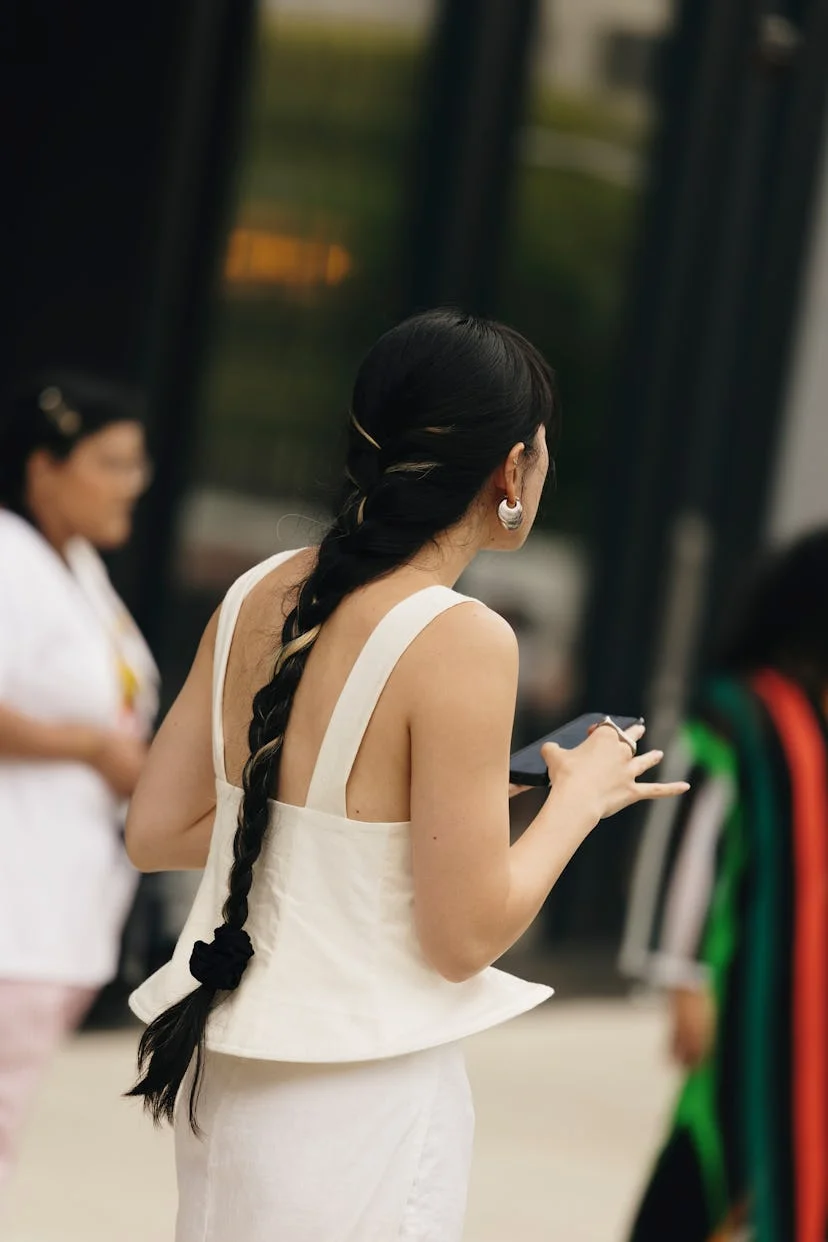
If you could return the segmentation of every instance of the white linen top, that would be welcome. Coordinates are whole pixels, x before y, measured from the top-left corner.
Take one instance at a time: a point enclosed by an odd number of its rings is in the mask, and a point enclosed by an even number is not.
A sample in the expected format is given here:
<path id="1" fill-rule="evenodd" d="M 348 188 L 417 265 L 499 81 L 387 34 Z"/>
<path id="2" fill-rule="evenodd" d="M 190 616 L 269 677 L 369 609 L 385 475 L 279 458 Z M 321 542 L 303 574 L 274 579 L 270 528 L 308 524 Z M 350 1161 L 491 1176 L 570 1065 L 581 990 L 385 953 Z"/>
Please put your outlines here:
<path id="1" fill-rule="evenodd" d="M 0 978 L 55 982 L 86 987 L 101 986 L 116 973 L 122 926 L 138 879 L 125 855 L 121 838 L 121 808 L 103 778 L 86 763 L 0 758 Z M 0 508 L 0 704 L 42 721 L 83 723 L 106 728 L 125 727 L 115 641 L 103 618 L 106 605 L 114 615 L 115 595 L 99 557 L 89 545 L 77 540 L 64 561 L 28 522 Z M 145 648 L 142 655 L 154 695 L 154 666 Z"/>
<path id="2" fill-rule="evenodd" d="M 406 649 L 435 617 L 466 598 L 436 585 L 420 591 L 391 609 L 372 633 L 354 665 L 332 715 L 316 764 L 304 807 L 272 802 L 272 824 L 255 867 L 246 927 L 255 950 L 238 989 L 225 995 L 211 1012 L 205 1037 L 208 1049 L 238 1056 L 293 1062 L 349 1062 L 383 1058 L 451 1042 L 525 1012 L 548 998 L 553 991 L 490 967 L 463 983 L 447 982 L 424 958 L 414 927 L 410 824 L 355 821 L 346 816 L 346 787 L 362 738 L 391 672 Z M 213 736 L 218 805 L 208 858 L 195 902 L 170 962 L 148 979 L 130 998 L 133 1011 L 146 1022 L 199 986 L 188 970 L 194 941 L 212 939 L 226 895 L 241 791 L 226 781 L 222 721 L 223 687 L 232 635 L 243 599 L 257 582 L 294 552 L 274 556 L 239 579 L 228 593 L 219 618 L 214 659 Z"/>

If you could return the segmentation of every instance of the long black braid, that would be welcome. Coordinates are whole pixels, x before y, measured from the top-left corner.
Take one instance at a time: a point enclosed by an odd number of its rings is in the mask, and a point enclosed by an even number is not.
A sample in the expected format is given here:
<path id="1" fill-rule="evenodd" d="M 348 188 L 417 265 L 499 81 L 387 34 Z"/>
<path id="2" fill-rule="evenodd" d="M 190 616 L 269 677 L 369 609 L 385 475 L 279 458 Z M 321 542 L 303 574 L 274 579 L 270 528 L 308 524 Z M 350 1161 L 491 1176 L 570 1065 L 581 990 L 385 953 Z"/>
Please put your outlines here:
<path id="1" fill-rule="evenodd" d="M 546 362 L 519 334 L 503 326 L 442 310 L 414 317 L 380 338 L 360 368 L 353 397 L 345 484 L 334 521 L 321 542 L 314 567 L 299 588 L 295 604 L 286 617 L 271 679 L 254 696 L 248 738 L 250 754 L 243 772 L 243 793 L 234 840 L 228 894 L 213 942 L 195 944 L 189 968 L 201 985 L 147 1026 L 139 1046 L 139 1068 L 144 1075 L 129 1094 L 143 1097 L 155 1121 L 172 1120 L 177 1095 L 194 1055 L 195 1063 L 189 1098 L 189 1121 L 196 1130 L 196 1107 L 203 1066 L 207 1020 L 217 998 L 237 987 L 254 949 L 245 928 L 254 870 L 272 824 L 272 797 L 294 697 L 311 650 L 324 624 L 347 595 L 406 563 L 435 536 L 461 521 L 511 447 L 522 440 L 530 451 L 539 426 L 551 424 L 556 416 L 552 376 Z"/>

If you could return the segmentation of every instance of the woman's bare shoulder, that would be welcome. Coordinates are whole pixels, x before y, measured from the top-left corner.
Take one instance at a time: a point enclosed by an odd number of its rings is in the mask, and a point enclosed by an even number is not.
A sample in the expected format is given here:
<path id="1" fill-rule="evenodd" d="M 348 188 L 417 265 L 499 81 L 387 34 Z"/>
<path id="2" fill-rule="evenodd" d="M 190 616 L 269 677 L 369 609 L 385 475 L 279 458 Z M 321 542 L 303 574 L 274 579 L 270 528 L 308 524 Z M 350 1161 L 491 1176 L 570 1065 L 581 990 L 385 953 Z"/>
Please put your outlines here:
<path id="1" fill-rule="evenodd" d="M 449 609 L 433 622 L 406 653 L 401 692 L 406 705 L 412 748 L 418 770 L 427 772 L 429 781 L 441 783 L 449 779 L 448 772 L 473 771 L 479 763 L 493 763 L 505 788 L 505 757 L 508 753 L 518 685 L 518 649 L 515 634 L 504 618 L 478 601 L 468 601 Z"/>
<path id="2" fill-rule="evenodd" d="M 494 667 L 507 670 L 517 666 L 518 646 L 514 630 L 502 616 L 478 600 L 465 599 L 439 615 L 422 633 L 411 649 L 412 662 L 432 671 L 442 668 L 449 670 L 456 676 L 465 671 L 473 675 Z"/>

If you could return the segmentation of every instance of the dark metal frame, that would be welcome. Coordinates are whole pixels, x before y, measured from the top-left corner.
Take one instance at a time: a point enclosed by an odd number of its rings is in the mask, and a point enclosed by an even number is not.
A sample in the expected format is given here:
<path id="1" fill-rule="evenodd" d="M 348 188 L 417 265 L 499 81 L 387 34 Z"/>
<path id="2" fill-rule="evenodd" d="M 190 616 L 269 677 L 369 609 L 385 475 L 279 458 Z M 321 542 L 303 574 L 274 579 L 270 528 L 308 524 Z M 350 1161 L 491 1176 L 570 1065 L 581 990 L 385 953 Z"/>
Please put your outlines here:
<path id="1" fill-rule="evenodd" d="M 727 592 L 760 543 L 774 466 L 774 450 L 785 413 L 785 390 L 810 232 L 817 175 L 823 154 L 828 93 L 828 1 L 799 0 L 771 5 L 748 0 L 684 0 L 664 58 L 660 97 L 664 121 L 653 154 L 652 183 L 641 225 L 641 243 L 615 404 L 608 421 L 604 469 L 595 539 L 594 580 L 584 647 L 588 702 L 621 711 L 647 709 L 657 742 L 665 742 L 681 709 L 688 682 L 709 651 Z M 632 837 L 632 817 L 588 844 L 562 885 L 559 929 L 571 935 L 611 936 L 620 924 Z"/>
<path id="2" fill-rule="evenodd" d="M 410 188 L 410 233 L 404 245 L 410 267 L 404 312 L 441 304 L 454 304 L 474 313 L 491 313 L 496 303 L 498 268 L 509 214 L 514 177 L 516 144 L 526 91 L 532 39 L 538 15 L 538 0 L 447 0 L 440 6 L 423 93 L 424 113 L 418 153 Z"/>

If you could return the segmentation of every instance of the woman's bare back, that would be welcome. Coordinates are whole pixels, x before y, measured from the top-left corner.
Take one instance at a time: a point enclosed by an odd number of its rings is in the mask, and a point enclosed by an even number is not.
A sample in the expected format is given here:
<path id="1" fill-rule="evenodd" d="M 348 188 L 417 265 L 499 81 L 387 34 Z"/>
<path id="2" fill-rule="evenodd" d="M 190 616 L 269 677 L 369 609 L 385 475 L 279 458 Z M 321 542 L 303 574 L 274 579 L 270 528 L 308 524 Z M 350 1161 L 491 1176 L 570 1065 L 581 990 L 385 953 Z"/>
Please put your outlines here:
<path id="1" fill-rule="evenodd" d="M 288 804 L 304 805 L 317 756 L 331 715 L 349 674 L 372 631 L 392 607 L 427 583 L 418 572 L 404 569 L 348 596 L 326 623 L 311 651 L 294 699 L 273 797 Z M 273 571 L 253 589 L 243 605 L 233 638 L 228 664 L 224 698 L 225 761 L 229 782 L 240 786 L 243 767 L 249 755 L 248 734 L 253 696 L 271 677 L 285 617 L 295 603 L 297 586 L 311 570 L 316 551 L 307 549 Z M 400 661 L 378 703 L 357 756 L 348 787 L 347 805 L 349 818 L 380 822 L 405 822 L 410 816 L 410 757 L 409 722 L 419 660 L 415 645 Z"/>

